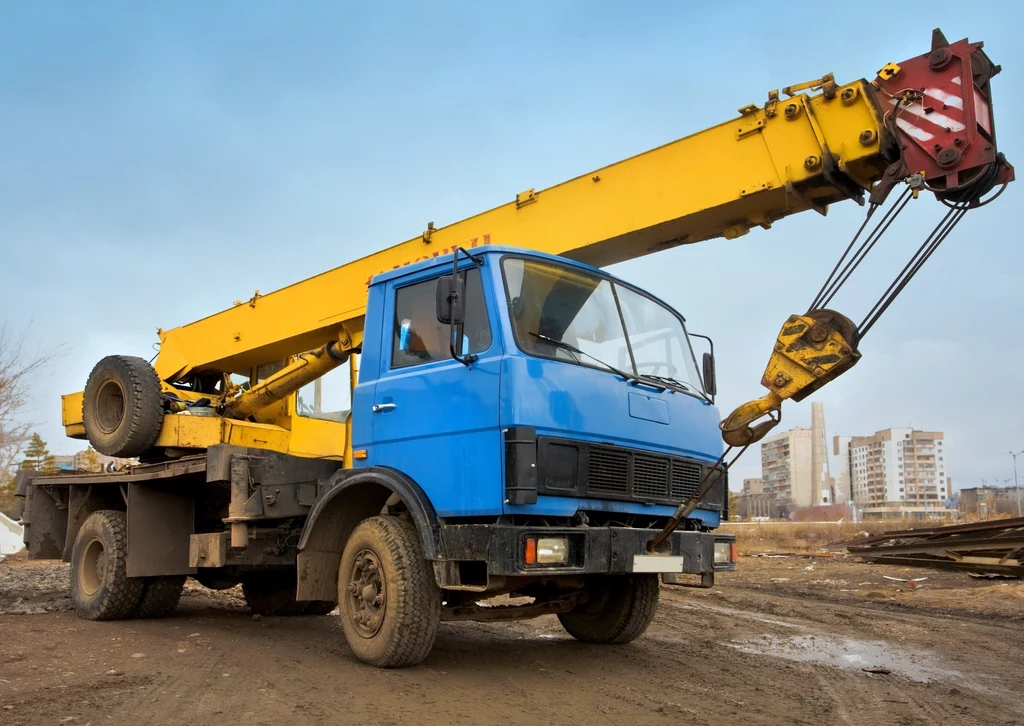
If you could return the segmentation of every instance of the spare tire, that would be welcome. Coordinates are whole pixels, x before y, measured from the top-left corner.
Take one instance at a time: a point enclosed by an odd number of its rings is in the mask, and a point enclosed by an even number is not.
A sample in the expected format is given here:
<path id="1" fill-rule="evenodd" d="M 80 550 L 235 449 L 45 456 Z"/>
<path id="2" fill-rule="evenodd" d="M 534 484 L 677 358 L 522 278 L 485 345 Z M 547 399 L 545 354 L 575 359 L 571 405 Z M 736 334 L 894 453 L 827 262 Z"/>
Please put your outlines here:
<path id="1" fill-rule="evenodd" d="M 127 458 L 137 456 L 151 448 L 161 429 L 163 418 L 160 380 L 152 366 L 144 359 L 128 356 L 108 356 L 101 360 L 90 373 L 84 392 L 83 417 L 87 438 L 96 451 L 108 456 Z"/>

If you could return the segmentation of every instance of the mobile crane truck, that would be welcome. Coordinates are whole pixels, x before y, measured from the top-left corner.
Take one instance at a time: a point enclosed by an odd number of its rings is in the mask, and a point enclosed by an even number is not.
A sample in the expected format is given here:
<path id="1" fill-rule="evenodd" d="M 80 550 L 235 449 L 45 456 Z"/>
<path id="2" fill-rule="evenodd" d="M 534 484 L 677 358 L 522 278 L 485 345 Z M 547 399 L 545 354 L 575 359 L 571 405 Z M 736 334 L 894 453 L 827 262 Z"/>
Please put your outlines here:
<path id="1" fill-rule="evenodd" d="M 990 79 L 999 72 L 977 42 L 950 42 L 935 30 L 930 52 L 882 68 L 875 79 L 840 84 L 830 75 L 776 92 L 720 125 L 541 191 L 527 190 L 510 203 L 392 247 L 182 327 L 162 331 L 155 361 L 115 354 L 97 363 L 82 391 L 62 396 L 65 432 L 109 456 L 138 458 L 140 464 L 120 473 L 37 476 L 26 484 L 25 538 L 31 557 L 70 560 L 72 601 L 80 617 L 99 620 L 166 615 L 176 607 L 187 576 L 213 589 L 241 585 L 251 610 L 264 615 L 325 614 L 337 606 L 347 643 L 358 658 L 381 667 L 407 666 L 422 661 L 432 648 L 440 620 L 502 620 L 555 614 L 572 637 L 590 643 L 626 643 L 643 634 L 656 612 L 660 582 L 711 587 L 716 572 L 735 569 L 734 537 L 714 532 L 727 513 L 727 456 L 757 441 L 778 421 L 782 400 L 799 400 L 856 364 L 863 335 L 966 212 L 985 203 L 1014 177 L 995 145 Z M 769 393 L 721 419 L 717 409 L 713 346 L 657 297 L 599 269 L 624 260 L 718 237 L 732 239 L 789 215 L 868 196 L 866 222 L 807 311 L 785 321 L 762 380 Z M 924 190 L 947 206 L 947 214 L 859 325 L 826 306 L 900 211 Z M 501 593 L 517 598 L 495 606 Z"/>

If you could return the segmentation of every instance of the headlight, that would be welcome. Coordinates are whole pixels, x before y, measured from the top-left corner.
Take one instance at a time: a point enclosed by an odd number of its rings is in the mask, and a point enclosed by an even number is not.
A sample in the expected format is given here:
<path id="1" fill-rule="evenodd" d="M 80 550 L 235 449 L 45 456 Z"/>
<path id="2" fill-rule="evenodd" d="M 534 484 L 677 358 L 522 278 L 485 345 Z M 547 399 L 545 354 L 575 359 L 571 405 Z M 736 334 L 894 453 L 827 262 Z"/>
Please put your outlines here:
<path id="1" fill-rule="evenodd" d="M 734 543 L 727 541 L 716 541 L 714 544 L 714 564 L 728 564 L 735 561 Z"/>
<path id="2" fill-rule="evenodd" d="M 569 548 L 568 537 L 549 537 L 535 538 L 531 537 L 526 539 L 524 553 L 524 560 L 527 565 L 566 565 L 569 560 Z"/>
<path id="3" fill-rule="evenodd" d="M 567 538 L 540 538 L 537 542 L 537 560 L 538 564 L 566 564 L 568 561 L 569 547 Z"/>

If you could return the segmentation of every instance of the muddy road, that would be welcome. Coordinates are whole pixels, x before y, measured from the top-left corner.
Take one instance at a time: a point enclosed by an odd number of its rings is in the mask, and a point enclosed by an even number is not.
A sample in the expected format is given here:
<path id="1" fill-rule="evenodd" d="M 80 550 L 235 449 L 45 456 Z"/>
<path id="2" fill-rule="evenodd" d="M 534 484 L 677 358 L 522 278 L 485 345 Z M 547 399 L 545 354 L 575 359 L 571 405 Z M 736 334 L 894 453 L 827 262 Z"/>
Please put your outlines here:
<path id="1" fill-rule="evenodd" d="M 191 584 L 176 615 L 160 621 L 84 622 L 67 611 L 66 566 L 9 560 L 0 565 L 0 657 L 0 724 L 312 724 L 316 723 L 443 724 L 871 724 L 933 725 L 1024 724 L 1021 680 L 1024 669 L 1024 583 L 821 559 L 749 557 L 713 591 L 663 587 L 660 615 L 645 637 L 628 646 L 598 647 L 575 643 L 552 616 L 516 624 L 444 624 L 435 649 L 423 666 L 399 671 L 380 671 L 356 661 L 346 647 L 334 616 L 253 619 L 237 592 L 215 593 Z M 882 577 L 929 577 L 915 587 Z"/>

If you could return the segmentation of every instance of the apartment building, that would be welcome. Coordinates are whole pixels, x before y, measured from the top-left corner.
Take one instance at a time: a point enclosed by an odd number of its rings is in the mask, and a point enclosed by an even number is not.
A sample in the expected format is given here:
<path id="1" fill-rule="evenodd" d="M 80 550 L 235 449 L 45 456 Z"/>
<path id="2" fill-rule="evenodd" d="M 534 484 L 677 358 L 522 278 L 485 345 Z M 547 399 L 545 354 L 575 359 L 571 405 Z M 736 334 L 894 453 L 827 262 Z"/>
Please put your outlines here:
<path id="1" fill-rule="evenodd" d="M 744 478 L 742 490 L 743 495 L 758 495 L 763 493 L 763 479 L 759 478 Z"/>
<path id="2" fill-rule="evenodd" d="M 761 443 L 762 483 L 764 494 L 788 511 L 800 507 L 812 506 L 812 468 L 811 464 L 812 442 L 812 431 L 808 428 L 795 428 L 795 429 L 764 438 Z"/>
<path id="3" fill-rule="evenodd" d="M 975 515 L 984 518 L 995 516 L 1020 516 L 1024 509 L 1021 490 L 1015 487 L 982 486 L 961 489 L 956 496 L 956 507 L 962 514 Z"/>
<path id="4" fill-rule="evenodd" d="M 909 428 L 895 428 L 880 431 L 869 437 L 834 437 L 834 452 L 840 455 L 841 472 L 847 474 L 854 503 L 865 518 L 901 517 L 910 518 L 931 518 L 946 517 L 951 513 L 945 503 L 951 494 L 947 478 L 942 432 L 917 431 Z M 845 450 L 845 463 L 841 454 Z"/>

